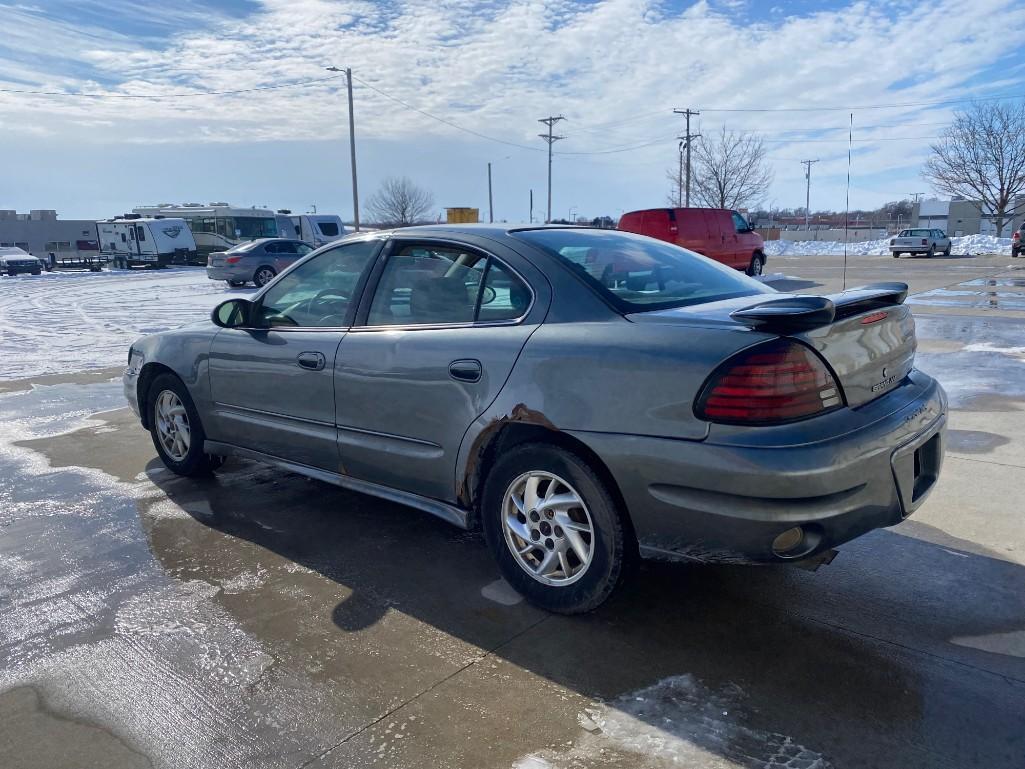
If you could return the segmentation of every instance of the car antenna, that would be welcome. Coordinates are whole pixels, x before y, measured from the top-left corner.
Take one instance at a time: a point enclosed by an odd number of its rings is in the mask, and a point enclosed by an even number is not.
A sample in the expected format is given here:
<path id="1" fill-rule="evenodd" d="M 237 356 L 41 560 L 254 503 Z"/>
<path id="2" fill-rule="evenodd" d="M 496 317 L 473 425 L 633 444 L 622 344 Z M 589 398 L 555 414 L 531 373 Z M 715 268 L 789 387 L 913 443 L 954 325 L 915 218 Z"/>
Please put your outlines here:
<path id="1" fill-rule="evenodd" d="M 844 234 L 844 259 L 842 281 L 842 291 L 846 291 L 846 276 L 848 249 L 849 208 L 852 149 L 853 123 L 853 111 L 850 116 L 848 159 L 846 190 L 845 219 Z"/>

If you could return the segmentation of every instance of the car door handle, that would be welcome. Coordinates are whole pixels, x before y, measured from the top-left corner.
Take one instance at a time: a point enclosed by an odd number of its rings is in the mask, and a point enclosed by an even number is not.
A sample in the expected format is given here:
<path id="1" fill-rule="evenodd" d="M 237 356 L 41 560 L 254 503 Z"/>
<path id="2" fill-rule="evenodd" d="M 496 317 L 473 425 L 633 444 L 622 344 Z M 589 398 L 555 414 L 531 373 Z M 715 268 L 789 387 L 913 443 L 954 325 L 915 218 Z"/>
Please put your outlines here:
<path id="1" fill-rule="evenodd" d="M 316 352 L 311 352 L 307 351 L 299 354 L 296 360 L 298 365 L 304 369 L 313 370 L 323 370 L 326 364 L 326 358 L 322 353 Z"/>
<path id="2" fill-rule="evenodd" d="M 461 359 L 452 362 L 449 367 L 449 373 L 452 378 L 459 381 L 473 382 L 477 382 L 481 379 L 482 373 L 482 365 L 480 361 L 475 359 Z"/>

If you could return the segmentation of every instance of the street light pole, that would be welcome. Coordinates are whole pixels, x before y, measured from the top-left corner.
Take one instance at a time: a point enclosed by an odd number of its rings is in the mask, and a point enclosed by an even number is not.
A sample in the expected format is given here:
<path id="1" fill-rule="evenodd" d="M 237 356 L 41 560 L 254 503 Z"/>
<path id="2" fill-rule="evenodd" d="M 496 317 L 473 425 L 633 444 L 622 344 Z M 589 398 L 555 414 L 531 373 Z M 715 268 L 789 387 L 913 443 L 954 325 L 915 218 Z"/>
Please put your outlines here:
<path id="1" fill-rule="evenodd" d="M 340 69 L 334 66 L 325 68 L 332 72 L 344 72 L 346 76 L 347 90 L 351 168 L 352 182 L 353 210 L 354 230 L 358 232 L 360 228 L 358 194 L 354 120 L 352 74 L 351 68 Z"/>

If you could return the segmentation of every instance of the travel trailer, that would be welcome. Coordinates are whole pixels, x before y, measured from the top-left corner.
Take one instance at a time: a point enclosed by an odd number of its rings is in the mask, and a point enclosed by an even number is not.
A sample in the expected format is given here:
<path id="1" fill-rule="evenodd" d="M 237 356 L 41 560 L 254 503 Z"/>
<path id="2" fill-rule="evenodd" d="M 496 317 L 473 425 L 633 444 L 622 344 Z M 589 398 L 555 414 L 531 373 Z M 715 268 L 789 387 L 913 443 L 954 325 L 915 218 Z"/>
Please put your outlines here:
<path id="1" fill-rule="evenodd" d="M 197 247 L 186 221 L 180 218 L 144 217 L 138 214 L 128 214 L 96 222 L 97 237 L 100 248 L 100 255 L 116 268 L 125 269 L 138 266 L 161 268 L 171 264 L 187 264 L 197 260 Z"/>
<path id="2" fill-rule="evenodd" d="M 221 252 L 239 244 L 261 238 L 274 237 L 295 237 L 290 233 L 280 232 L 278 219 L 273 211 L 259 208 L 239 208 L 223 202 L 214 202 L 207 205 L 197 203 L 173 204 L 167 203 L 133 208 L 133 212 L 145 216 L 160 216 L 181 218 L 188 224 L 196 243 L 197 257 L 194 263 L 205 265 L 209 254 L 215 252 Z"/>

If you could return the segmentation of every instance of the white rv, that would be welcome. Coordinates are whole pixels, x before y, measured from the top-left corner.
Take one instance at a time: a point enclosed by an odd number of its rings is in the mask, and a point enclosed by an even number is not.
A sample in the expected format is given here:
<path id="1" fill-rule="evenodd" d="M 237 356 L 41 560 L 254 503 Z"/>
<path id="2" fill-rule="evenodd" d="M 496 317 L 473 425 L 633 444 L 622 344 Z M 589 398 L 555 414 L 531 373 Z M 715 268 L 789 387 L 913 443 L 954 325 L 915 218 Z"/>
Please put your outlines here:
<path id="1" fill-rule="evenodd" d="M 267 209 L 234 207 L 222 201 L 204 205 L 197 203 L 187 203 L 179 205 L 167 203 L 154 206 L 142 206 L 134 208 L 132 212 L 145 216 L 164 216 L 184 219 L 191 230 L 196 243 L 197 255 L 196 263 L 205 265 L 209 254 L 215 252 L 221 252 L 239 244 L 261 238 L 282 237 L 275 213 Z"/>
<path id="2" fill-rule="evenodd" d="M 96 222 L 96 227 L 101 256 L 116 268 L 125 269 L 136 266 L 164 267 L 170 264 L 187 264 L 196 259 L 196 243 L 186 222 L 182 218 L 144 217 L 135 214 L 122 216 Z"/>

